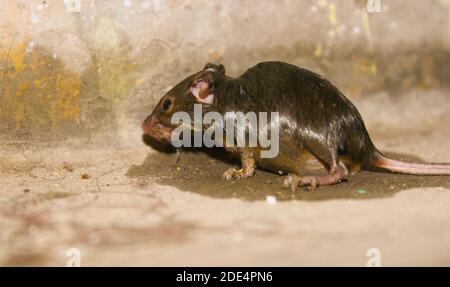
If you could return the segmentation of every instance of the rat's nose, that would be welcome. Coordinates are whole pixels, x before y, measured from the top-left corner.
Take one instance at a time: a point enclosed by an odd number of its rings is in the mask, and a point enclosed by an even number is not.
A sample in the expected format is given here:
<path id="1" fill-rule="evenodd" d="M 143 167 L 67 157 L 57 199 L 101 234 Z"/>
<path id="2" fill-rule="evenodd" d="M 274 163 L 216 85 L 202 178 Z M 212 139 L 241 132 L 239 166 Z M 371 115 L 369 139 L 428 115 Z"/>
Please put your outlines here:
<path id="1" fill-rule="evenodd" d="M 152 130 L 157 125 L 155 124 L 159 122 L 158 121 L 157 119 L 154 115 L 150 115 L 143 123 L 142 125 L 142 129 L 145 134 L 150 134 Z"/>

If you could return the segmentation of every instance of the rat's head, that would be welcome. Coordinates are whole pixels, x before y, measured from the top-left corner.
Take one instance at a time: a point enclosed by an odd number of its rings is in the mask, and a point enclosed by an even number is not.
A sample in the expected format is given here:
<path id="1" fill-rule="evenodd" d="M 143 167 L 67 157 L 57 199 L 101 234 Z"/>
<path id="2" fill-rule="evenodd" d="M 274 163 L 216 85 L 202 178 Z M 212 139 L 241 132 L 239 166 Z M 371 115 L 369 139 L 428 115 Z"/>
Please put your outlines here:
<path id="1" fill-rule="evenodd" d="M 178 112 L 186 112 L 192 115 L 194 108 L 194 104 L 202 104 L 204 110 L 213 110 L 216 101 L 214 93 L 215 84 L 225 75 L 225 69 L 223 65 L 216 65 L 208 63 L 202 70 L 184 79 L 165 95 L 161 99 L 153 111 L 144 122 L 142 126 L 145 135 L 148 135 L 158 140 L 170 141 L 172 131 L 177 127 L 171 124 L 171 119 L 174 114 Z"/>

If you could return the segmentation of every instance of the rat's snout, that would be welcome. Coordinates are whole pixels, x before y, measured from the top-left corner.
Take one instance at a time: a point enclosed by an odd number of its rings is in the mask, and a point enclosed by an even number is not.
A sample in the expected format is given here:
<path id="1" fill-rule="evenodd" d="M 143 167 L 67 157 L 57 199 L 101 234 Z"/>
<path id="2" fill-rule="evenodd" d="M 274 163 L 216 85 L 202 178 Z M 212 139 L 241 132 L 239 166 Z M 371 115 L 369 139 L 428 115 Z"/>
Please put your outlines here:
<path id="1" fill-rule="evenodd" d="M 158 140 L 163 140 L 168 141 L 171 137 L 171 133 L 172 129 L 163 125 L 163 124 L 156 115 L 152 114 L 146 119 L 142 125 L 142 129 L 145 135 L 148 135 Z"/>
<path id="2" fill-rule="evenodd" d="M 160 123 L 156 116 L 152 114 L 153 115 L 148 116 L 142 125 L 142 129 L 145 134 L 147 134 L 151 135 L 152 134 L 152 130 L 153 132 L 157 126 L 158 122 L 160 125 Z"/>

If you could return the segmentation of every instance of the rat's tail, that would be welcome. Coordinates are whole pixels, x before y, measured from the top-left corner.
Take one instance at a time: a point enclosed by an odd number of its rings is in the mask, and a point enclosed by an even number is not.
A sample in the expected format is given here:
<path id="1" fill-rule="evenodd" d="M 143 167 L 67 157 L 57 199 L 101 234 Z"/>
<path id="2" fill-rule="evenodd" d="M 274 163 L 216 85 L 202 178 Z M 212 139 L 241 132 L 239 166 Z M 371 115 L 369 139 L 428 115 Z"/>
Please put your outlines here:
<path id="1" fill-rule="evenodd" d="M 420 175 L 450 175 L 450 163 L 421 163 L 407 162 L 388 158 L 377 151 L 376 156 L 376 160 L 372 161 L 372 165 L 376 167 L 388 170 L 392 172 L 407 174 Z"/>
<path id="2" fill-rule="evenodd" d="M 343 135 L 346 140 L 345 150 L 355 162 L 361 162 L 363 167 L 374 167 L 383 169 L 398 173 L 417 175 L 450 175 L 450 163 L 422 163 L 408 162 L 392 159 L 385 156 L 377 149 L 371 140 L 363 121 L 360 115 L 354 106 L 348 102 L 351 109 L 349 113 L 353 115 L 350 119 L 344 118 L 345 129 L 347 133 Z"/>

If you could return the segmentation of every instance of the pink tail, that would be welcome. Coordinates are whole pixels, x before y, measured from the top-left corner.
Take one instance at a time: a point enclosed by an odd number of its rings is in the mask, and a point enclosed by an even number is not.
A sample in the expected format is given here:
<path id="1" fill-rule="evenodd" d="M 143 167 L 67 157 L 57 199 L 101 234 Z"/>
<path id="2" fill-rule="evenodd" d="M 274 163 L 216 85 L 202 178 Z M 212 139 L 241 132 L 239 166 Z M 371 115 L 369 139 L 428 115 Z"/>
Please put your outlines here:
<path id="1" fill-rule="evenodd" d="M 398 160 L 387 158 L 381 155 L 379 155 L 378 159 L 373 164 L 377 167 L 389 170 L 393 172 L 408 174 L 419 175 L 450 175 L 450 164 L 442 163 L 443 164 L 435 163 L 415 163 L 405 162 Z"/>

